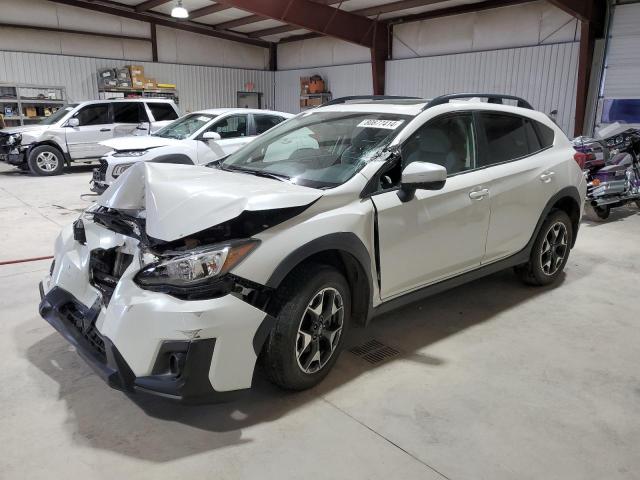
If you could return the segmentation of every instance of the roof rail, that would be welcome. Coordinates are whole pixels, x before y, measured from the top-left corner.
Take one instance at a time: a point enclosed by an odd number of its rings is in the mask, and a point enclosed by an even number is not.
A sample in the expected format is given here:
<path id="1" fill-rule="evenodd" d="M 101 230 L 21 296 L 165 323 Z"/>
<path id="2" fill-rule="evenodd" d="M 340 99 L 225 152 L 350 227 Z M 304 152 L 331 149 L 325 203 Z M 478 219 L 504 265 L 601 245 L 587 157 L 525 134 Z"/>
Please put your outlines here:
<path id="1" fill-rule="evenodd" d="M 378 95 L 358 95 L 354 96 L 349 96 L 341 97 L 328 101 L 320 106 L 326 106 L 330 105 L 341 104 L 356 100 L 397 100 L 424 100 L 418 97 L 402 96 Z"/>
<path id="2" fill-rule="evenodd" d="M 534 110 L 530 103 L 520 97 L 511 95 L 499 94 L 475 93 L 458 93 L 456 94 L 449 94 L 440 96 L 433 99 L 426 104 L 423 110 L 439 105 L 445 104 L 454 99 L 475 98 L 473 97 L 487 98 L 488 103 L 503 104 L 503 100 L 516 100 L 518 107 Z"/>

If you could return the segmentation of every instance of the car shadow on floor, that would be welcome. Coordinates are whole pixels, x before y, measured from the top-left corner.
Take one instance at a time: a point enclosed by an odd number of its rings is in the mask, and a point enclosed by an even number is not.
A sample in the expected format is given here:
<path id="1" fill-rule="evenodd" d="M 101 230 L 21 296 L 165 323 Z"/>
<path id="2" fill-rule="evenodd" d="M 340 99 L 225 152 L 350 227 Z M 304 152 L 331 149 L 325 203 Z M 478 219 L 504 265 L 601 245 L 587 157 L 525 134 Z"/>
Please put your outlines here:
<path id="1" fill-rule="evenodd" d="M 346 340 L 346 347 L 334 369 L 319 386 L 304 392 L 286 392 L 270 384 L 257 369 L 253 388 L 233 403 L 197 406 L 184 406 L 153 397 L 125 394 L 110 388 L 100 380 L 59 334 L 54 333 L 29 346 L 26 353 L 29 361 L 59 385 L 59 399 L 66 403 L 73 437 L 83 444 L 154 462 L 163 462 L 252 441 L 243 434 L 243 429 L 275 421 L 299 408 L 317 401 L 336 388 L 344 386 L 359 376 L 382 365 L 389 365 L 396 361 L 415 362 L 425 369 L 425 374 L 449 361 L 432 355 L 429 346 L 445 338 L 509 312 L 513 308 L 562 285 L 564 276 L 552 287 L 538 288 L 523 286 L 511 271 L 503 271 L 376 318 L 368 328 L 353 328 Z M 370 339 L 376 339 L 394 348 L 398 355 L 378 365 L 372 365 L 349 352 L 349 348 Z"/>

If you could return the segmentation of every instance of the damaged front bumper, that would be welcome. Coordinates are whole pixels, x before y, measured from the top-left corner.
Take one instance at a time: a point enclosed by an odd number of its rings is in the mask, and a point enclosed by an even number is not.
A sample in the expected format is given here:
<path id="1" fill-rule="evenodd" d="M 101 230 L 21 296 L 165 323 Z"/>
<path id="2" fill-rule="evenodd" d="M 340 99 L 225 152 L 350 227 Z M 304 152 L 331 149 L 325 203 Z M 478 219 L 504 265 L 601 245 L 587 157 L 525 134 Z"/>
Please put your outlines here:
<path id="1" fill-rule="evenodd" d="M 136 255 L 137 240 L 119 234 L 91 222 L 86 222 L 84 244 L 75 239 L 72 227 L 65 228 L 57 241 L 55 260 L 51 272 L 41 283 L 40 314 L 74 346 L 80 354 L 110 386 L 132 392 L 143 392 L 187 403 L 208 403 L 228 400 L 241 390 L 250 388 L 256 360 L 264 339 L 265 326 L 273 320 L 266 313 L 232 294 L 205 300 L 181 300 L 166 294 L 141 289 L 133 279 L 143 261 L 135 257 L 118 280 L 109 297 L 100 289 L 91 273 L 91 251 L 115 248 Z"/>

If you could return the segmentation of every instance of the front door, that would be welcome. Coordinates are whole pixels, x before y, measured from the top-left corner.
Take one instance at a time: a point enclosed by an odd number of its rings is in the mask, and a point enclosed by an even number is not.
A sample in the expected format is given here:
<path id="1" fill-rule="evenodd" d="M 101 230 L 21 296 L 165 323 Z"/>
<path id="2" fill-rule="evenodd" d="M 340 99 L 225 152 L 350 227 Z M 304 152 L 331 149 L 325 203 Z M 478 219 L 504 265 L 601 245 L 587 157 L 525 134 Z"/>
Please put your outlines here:
<path id="1" fill-rule="evenodd" d="M 475 170 L 475 137 L 471 113 L 457 113 L 432 119 L 405 142 L 402 148 L 402 168 L 415 160 L 444 165 L 449 174 L 444 187 L 438 191 L 417 190 L 412 200 L 404 202 L 399 198 L 397 189 L 391 189 L 371 196 L 377 212 L 380 265 L 381 296 L 384 300 L 439 281 L 479 266 L 484 254 L 490 214 L 489 203 L 489 178 L 486 170 Z M 387 182 L 394 182 L 393 178 L 385 177 Z"/>
<path id="2" fill-rule="evenodd" d="M 69 152 L 72 159 L 88 159 L 97 158 L 105 153 L 106 147 L 99 146 L 99 142 L 113 138 L 113 125 L 111 121 L 110 107 L 109 103 L 99 103 L 85 106 L 73 116 L 79 120 L 79 127 L 66 127 L 66 140 Z"/>
<path id="3" fill-rule="evenodd" d="M 216 121 L 207 131 L 217 132 L 222 138 L 214 142 L 222 149 L 224 155 L 231 154 L 250 141 L 254 137 L 249 137 L 248 118 L 248 114 L 237 114 L 228 116 Z"/>

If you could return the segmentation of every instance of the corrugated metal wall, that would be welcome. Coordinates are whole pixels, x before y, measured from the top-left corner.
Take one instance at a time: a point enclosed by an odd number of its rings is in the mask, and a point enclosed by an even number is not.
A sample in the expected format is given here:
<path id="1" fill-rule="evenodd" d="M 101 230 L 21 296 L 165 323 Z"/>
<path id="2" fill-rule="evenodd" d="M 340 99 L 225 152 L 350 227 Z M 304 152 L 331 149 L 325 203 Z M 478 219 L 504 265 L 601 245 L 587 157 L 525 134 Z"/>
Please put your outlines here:
<path id="1" fill-rule="evenodd" d="M 328 90 L 332 92 L 334 98 L 351 95 L 371 95 L 373 90 L 371 67 L 370 63 L 288 70 L 275 72 L 275 103 L 278 110 L 294 113 L 299 113 L 300 77 L 318 74 L 326 80 Z"/>
<path id="2" fill-rule="evenodd" d="M 145 68 L 145 74 L 156 79 L 177 84 L 180 100 L 180 107 L 183 112 L 207 108 L 235 106 L 236 102 L 236 91 L 243 90 L 246 82 L 254 82 L 255 90 L 263 92 L 263 107 L 274 108 L 274 73 L 267 71 L 144 62 L 132 62 L 103 59 L 57 55 L 0 51 L 0 82 L 11 82 L 35 84 L 65 86 L 69 101 L 80 101 L 98 98 L 96 75 L 97 69 L 120 66 L 129 63 L 142 64 Z"/>
<path id="3" fill-rule="evenodd" d="M 429 98 L 448 93 L 469 91 L 502 93 L 522 96 L 530 102 L 535 109 L 548 113 L 558 109 L 558 123 L 565 132 L 572 134 L 575 118 L 575 104 L 579 42 L 546 45 L 410 59 L 389 61 L 386 70 L 386 93 L 390 95 L 408 95 Z"/>
<path id="4" fill-rule="evenodd" d="M 603 96 L 607 98 L 640 98 L 640 4 L 631 4 L 629 5 L 617 5 L 614 9 L 606 61 L 606 69 Z"/>

